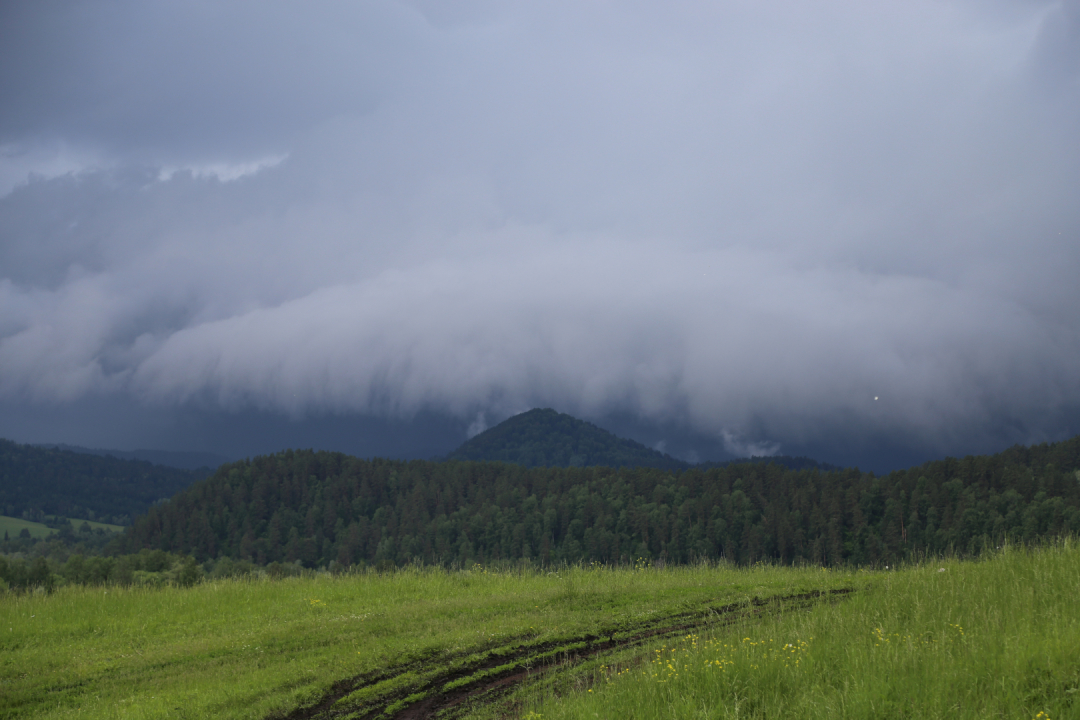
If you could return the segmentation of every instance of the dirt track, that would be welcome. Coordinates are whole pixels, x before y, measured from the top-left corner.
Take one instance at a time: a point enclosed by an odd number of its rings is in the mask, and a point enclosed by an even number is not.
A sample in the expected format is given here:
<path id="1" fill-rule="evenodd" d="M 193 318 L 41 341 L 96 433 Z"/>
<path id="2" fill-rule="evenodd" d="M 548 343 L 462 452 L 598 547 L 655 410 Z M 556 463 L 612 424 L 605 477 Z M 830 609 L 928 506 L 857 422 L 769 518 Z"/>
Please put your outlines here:
<path id="1" fill-rule="evenodd" d="M 572 666 L 586 659 L 637 646 L 651 640 L 680 634 L 705 627 L 716 627 L 777 610 L 802 610 L 822 601 L 836 601 L 850 593 L 852 588 L 773 597 L 720 606 L 704 605 L 693 610 L 654 619 L 632 627 L 605 628 L 596 633 L 539 643 L 522 638 L 491 648 L 468 652 L 439 654 L 337 682 L 318 702 L 273 720 L 327 720 L 331 719 L 370 720 L 421 720 L 429 718 L 454 718 L 476 703 L 493 702 L 521 684 Z M 410 675 L 419 677 L 411 683 L 401 680 Z M 379 685 L 387 685 L 385 692 L 379 692 Z"/>

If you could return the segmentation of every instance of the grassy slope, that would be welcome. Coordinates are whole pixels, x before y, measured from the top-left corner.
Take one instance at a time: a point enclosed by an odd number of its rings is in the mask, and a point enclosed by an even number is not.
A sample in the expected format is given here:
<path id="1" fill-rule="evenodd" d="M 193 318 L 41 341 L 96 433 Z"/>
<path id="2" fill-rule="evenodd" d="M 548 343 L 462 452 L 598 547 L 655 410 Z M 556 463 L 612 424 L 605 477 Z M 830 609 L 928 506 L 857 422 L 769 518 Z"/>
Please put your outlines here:
<path id="1" fill-rule="evenodd" d="M 8 532 L 10 537 L 14 538 L 18 536 L 21 530 L 27 529 L 32 537 L 43 538 L 56 531 L 41 523 L 32 522 L 18 518 L 6 516 L 0 516 L 0 538 L 2 538 L 4 531 Z"/>
<path id="2" fill-rule="evenodd" d="M 220 581 L 185 589 L 62 588 L 52 595 L 7 595 L 0 598 L 0 716 L 39 717 L 261 717 L 311 701 L 339 679 L 443 651 L 492 647 L 512 637 L 559 638 L 590 631 L 599 625 L 663 614 L 717 599 L 736 602 L 745 598 L 851 584 L 855 578 L 841 574 L 761 568 L 752 570 L 684 568 L 658 571 L 576 569 L 559 574 L 420 571 L 271 581 Z"/>
<path id="3" fill-rule="evenodd" d="M 529 717 L 550 720 L 587 717 L 636 718 L 917 718 L 924 719 L 1003 718 L 1057 720 L 1080 717 L 1080 551 L 1075 543 L 1033 553 L 1009 550 L 982 562 L 934 564 L 876 576 L 873 587 L 843 603 L 702 637 L 693 636 L 652 648 L 645 662 L 597 671 L 591 689 L 536 703 Z"/>

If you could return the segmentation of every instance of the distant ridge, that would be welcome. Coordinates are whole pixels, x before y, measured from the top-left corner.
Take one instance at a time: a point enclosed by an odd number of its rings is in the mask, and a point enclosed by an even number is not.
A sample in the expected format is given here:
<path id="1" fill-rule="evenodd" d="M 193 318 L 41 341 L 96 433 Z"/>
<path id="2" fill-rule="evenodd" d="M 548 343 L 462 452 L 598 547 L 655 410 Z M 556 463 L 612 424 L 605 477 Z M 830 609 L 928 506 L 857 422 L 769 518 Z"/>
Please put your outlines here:
<path id="1" fill-rule="evenodd" d="M 530 467 L 650 467 L 675 471 L 693 468 L 704 470 L 748 463 L 780 465 L 791 470 L 815 469 L 825 472 L 843 468 L 806 457 L 778 456 L 757 456 L 720 461 L 707 461 L 696 464 L 688 463 L 629 439 L 621 438 L 593 424 L 549 408 L 531 410 L 512 417 L 470 439 L 445 458 L 446 460 L 499 461 Z"/>
<path id="2" fill-rule="evenodd" d="M 531 410 L 515 416 L 473 437 L 448 456 L 446 460 L 477 461 L 500 461 L 530 467 L 647 467 L 671 470 L 689 469 L 689 464 L 629 439 L 623 439 L 590 423 L 548 408 Z"/>
<path id="3" fill-rule="evenodd" d="M 0 438 L 0 514 L 41 522 L 45 516 L 60 516 L 100 521 L 120 525 L 130 524 L 133 518 L 145 512 L 156 502 L 165 500 L 212 474 L 207 468 L 192 470 L 153 464 L 144 460 L 113 457 L 109 454 L 83 453 L 61 448 L 24 445 Z"/>
<path id="4" fill-rule="evenodd" d="M 123 451 L 111 449 L 90 448 L 60 443 L 45 443 L 32 445 L 36 447 L 63 450 L 83 454 L 90 454 L 104 457 L 109 456 L 125 460 L 139 460 L 163 466 L 191 470 L 206 468 L 212 470 L 230 461 L 230 458 L 212 453 L 198 452 L 139 449 L 131 451 Z"/>

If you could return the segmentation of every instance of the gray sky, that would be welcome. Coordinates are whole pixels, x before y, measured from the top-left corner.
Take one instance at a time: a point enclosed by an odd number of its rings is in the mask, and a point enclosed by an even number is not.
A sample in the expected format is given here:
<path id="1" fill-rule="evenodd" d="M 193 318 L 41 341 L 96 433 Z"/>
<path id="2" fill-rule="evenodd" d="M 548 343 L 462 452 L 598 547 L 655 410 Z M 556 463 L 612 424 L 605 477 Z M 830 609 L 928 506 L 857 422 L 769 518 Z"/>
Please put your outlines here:
<path id="1" fill-rule="evenodd" d="M 18 440 L 248 452 L 351 432 L 372 438 L 356 452 L 423 455 L 443 451 L 489 423 L 537 405 L 602 420 L 684 455 L 815 452 L 846 463 L 887 451 L 907 459 L 996 450 L 1013 443 L 1063 439 L 1080 425 L 1080 3 L 1039 1 L 755 2 L 202 2 L 11 0 L 0 7 L 0 436 Z"/>

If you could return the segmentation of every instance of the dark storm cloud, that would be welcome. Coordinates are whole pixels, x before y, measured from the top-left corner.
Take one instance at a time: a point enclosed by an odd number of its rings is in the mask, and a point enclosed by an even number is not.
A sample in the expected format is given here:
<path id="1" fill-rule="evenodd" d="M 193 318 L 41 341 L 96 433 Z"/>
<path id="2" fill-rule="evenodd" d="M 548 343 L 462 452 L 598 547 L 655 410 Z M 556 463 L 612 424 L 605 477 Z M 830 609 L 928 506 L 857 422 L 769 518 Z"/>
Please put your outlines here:
<path id="1" fill-rule="evenodd" d="M 160 161 L 164 158 L 244 155 L 290 144 L 296 133 L 333 115 L 369 112 L 390 90 L 388 80 L 408 72 L 422 26 L 408 11 L 389 3 L 311 3 L 300 10 L 283 3 L 239 2 L 142 3 L 121 1 L 90 3 L 49 0 L 42 2 L 13 2 L 4 4 L 0 80 L 7 108 L 0 122 L 0 132 L 7 141 L 58 137 L 72 143 L 85 143 L 120 158 Z"/>
<path id="2" fill-rule="evenodd" d="M 264 411 L 293 418 L 322 413 L 408 418 L 419 412 L 446 413 L 476 427 L 538 404 L 595 417 L 614 414 L 685 428 L 739 453 L 808 447 L 843 436 L 850 446 L 888 436 L 912 447 L 946 449 L 1053 438 L 1072 431 L 1080 406 L 1080 293 L 1074 280 L 1080 267 L 1080 68 L 1076 4 L 957 2 L 879 6 L 844 2 L 789 5 L 557 3 L 253 3 L 8 3 L 0 13 L 0 185 L 0 398 L 34 406 L 116 396 L 158 406 Z"/>

